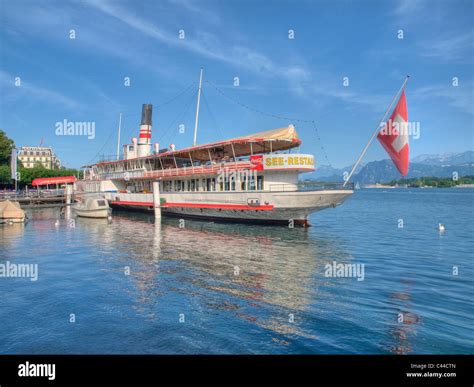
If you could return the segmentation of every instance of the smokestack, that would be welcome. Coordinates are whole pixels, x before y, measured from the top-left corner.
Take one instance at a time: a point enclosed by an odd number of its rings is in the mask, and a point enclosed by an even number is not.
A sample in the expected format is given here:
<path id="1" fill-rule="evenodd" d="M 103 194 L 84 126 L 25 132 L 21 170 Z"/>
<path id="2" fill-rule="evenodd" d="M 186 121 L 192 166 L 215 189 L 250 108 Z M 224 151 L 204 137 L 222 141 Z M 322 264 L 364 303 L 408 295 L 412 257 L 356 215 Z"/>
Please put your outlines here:
<path id="1" fill-rule="evenodd" d="M 151 126 L 152 124 L 152 104 L 143 104 L 142 106 L 141 125 L 147 125 Z"/>
<path id="2" fill-rule="evenodd" d="M 145 157 L 151 155 L 151 140 L 152 118 L 152 104 L 142 104 L 142 111 L 140 129 L 140 133 L 138 143 L 138 153 L 137 157 Z"/>

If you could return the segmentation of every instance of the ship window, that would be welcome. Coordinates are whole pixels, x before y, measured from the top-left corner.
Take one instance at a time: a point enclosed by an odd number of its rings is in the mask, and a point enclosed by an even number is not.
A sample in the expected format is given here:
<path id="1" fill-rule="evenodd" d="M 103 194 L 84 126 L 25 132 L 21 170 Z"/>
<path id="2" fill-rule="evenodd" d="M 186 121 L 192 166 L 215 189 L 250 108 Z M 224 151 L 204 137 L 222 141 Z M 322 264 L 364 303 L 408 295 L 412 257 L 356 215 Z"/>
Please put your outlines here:
<path id="1" fill-rule="evenodd" d="M 263 176 L 257 176 L 257 190 L 263 190 Z"/>
<path id="2" fill-rule="evenodd" d="M 106 205 L 105 200 L 98 200 L 97 203 L 98 206 L 101 207 L 105 207 Z"/>
<path id="3" fill-rule="evenodd" d="M 256 189 L 255 184 L 255 180 L 253 174 L 251 177 L 250 175 L 249 184 L 249 190 L 254 190 Z"/>

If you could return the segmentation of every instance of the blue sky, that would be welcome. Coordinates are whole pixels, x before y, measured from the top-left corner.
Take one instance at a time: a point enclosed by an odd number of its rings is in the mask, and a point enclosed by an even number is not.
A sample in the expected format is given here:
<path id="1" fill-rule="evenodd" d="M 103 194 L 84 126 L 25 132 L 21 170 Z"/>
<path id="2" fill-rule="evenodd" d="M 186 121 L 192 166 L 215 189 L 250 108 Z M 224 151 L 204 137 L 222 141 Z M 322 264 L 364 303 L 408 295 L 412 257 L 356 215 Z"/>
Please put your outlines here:
<path id="1" fill-rule="evenodd" d="M 407 90 L 409 120 L 420 123 L 422 136 L 417 140 L 411 139 L 411 155 L 465 151 L 473 148 L 473 1 L 463 1 L 224 1 L 163 0 L 159 1 L 46 1 L 0 0 L 0 55 L 0 127 L 20 145 L 52 145 L 65 166 L 76 167 L 88 163 L 98 154 L 112 155 L 116 148 L 116 132 L 119 111 L 124 113 L 122 144 L 137 134 L 142 103 L 154 103 L 153 141 L 164 147 L 173 142 L 178 148 L 192 144 L 196 90 L 200 67 L 204 66 L 204 78 L 234 99 L 269 113 L 315 121 L 323 144 L 333 166 L 342 167 L 354 162 L 407 74 L 411 75 Z M 223 96 L 205 81 L 198 137 L 198 144 L 288 125 L 292 120 L 278 120 L 243 109 Z M 95 122 L 96 134 L 94 140 L 83 136 L 56 136 L 55 123 L 63 120 Z M 303 141 L 302 152 L 313 153 L 319 163 L 326 164 L 314 129 L 310 124 L 294 122 Z M 379 143 L 374 142 L 364 161 L 388 158 Z M 165 106 L 158 106 L 191 86 L 183 95 Z M 124 86 L 124 77 L 130 77 L 130 87 Z M 179 133 L 178 125 L 185 124 L 185 133 Z M 294 30 L 294 39 L 287 38 L 289 29 Z M 21 77 L 21 86 L 15 86 L 15 77 Z M 343 86 L 343 77 L 349 77 L 349 86 Z M 240 86 L 234 87 L 234 77 L 239 77 Z M 184 30 L 185 39 L 179 39 L 179 30 Z M 458 78 L 458 87 L 453 86 L 453 76 Z M 70 39 L 70 30 L 75 30 L 75 39 Z M 403 30 L 403 39 L 399 39 L 399 30 Z"/>

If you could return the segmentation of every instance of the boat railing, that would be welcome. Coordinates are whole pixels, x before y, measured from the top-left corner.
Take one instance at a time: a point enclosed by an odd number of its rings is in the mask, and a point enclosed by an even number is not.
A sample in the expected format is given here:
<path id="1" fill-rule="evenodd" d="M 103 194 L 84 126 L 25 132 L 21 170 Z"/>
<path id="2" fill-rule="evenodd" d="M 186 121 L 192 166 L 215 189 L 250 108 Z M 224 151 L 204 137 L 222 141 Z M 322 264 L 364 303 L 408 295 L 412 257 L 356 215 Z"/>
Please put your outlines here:
<path id="1" fill-rule="evenodd" d="M 348 183 L 344 185 L 344 182 L 302 182 L 304 183 L 300 183 L 300 190 L 310 190 L 312 191 L 317 190 L 354 190 L 354 183 Z"/>
<path id="2" fill-rule="evenodd" d="M 253 165 L 248 161 L 239 161 L 235 162 L 217 163 L 216 164 L 193 166 L 184 166 L 180 168 L 173 168 L 165 169 L 161 170 L 149 171 L 144 172 L 142 178 L 148 179 L 148 178 L 171 177 L 177 177 L 193 175 L 208 174 L 214 174 L 218 173 L 223 170 L 249 169 Z"/>
<path id="3" fill-rule="evenodd" d="M 293 184 L 287 184 L 282 183 L 278 184 L 270 184 L 269 186 L 269 190 L 272 191 L 286 192 L 295 191 L 297 190 L 297 186 L 296 186 Z"/>

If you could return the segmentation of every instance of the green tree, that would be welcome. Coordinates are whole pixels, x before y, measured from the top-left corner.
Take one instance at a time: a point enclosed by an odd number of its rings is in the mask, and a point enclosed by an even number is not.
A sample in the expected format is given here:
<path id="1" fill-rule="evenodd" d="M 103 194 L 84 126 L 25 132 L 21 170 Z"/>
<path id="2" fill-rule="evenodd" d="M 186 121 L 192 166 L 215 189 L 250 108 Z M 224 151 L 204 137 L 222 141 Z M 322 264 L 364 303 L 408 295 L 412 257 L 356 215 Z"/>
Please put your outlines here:
<path id="1" fill-rule="evenodd" d="M 11 155 L 12 148 L 15 147 L 14 141 L 8 137 L 4 131 L 0 129 L 0 165 L 4 165 L 9 163 Z"/>
<path id="2" fill-rule="evenodd" d="M 9 165 L 5 164 L 6 165 L 0 165 L 0 184 L 10 184 L 11 182 L 11 173 Z"/>

